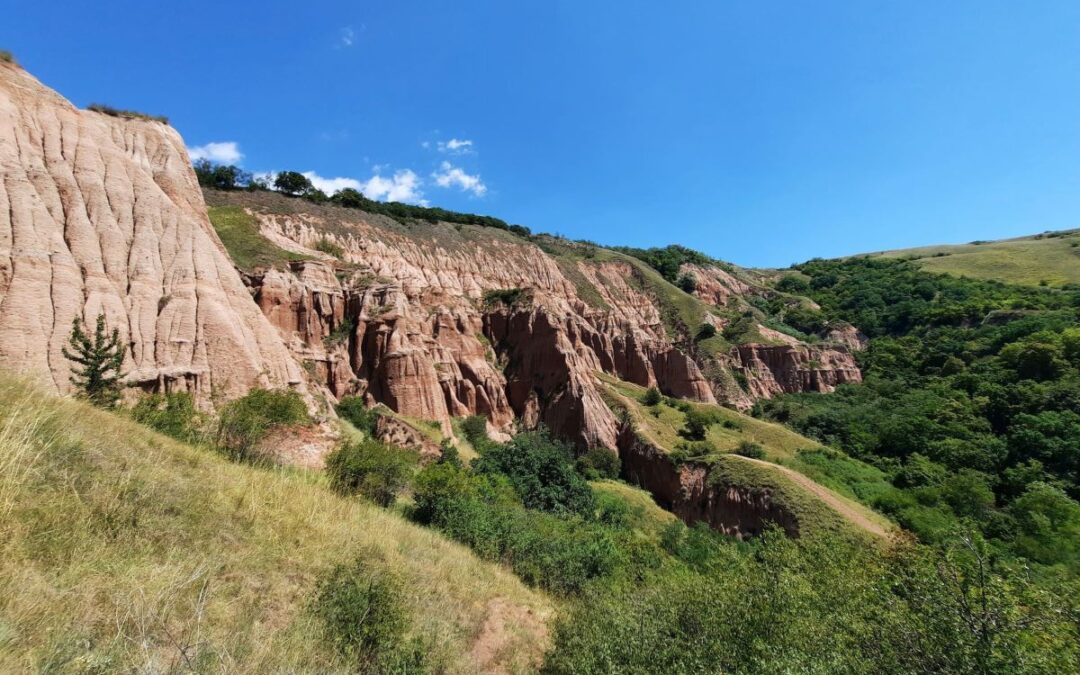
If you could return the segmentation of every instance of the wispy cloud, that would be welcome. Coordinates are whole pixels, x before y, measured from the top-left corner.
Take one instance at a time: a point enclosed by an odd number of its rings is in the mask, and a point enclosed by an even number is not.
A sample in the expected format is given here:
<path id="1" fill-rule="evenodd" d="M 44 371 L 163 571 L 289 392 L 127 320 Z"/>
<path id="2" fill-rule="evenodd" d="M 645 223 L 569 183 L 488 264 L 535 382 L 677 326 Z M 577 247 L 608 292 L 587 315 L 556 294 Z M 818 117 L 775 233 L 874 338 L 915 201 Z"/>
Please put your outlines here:
<path id="1" fill-rule="evenodd" d="M 425 205 L 429 202 L 423 198 L 422 181 L 416 173 L 408 169 L 395 171 L 390 177 L 383 176 L 377 169 L 374 175 L 365 181 L 347 177 L 337 177 L 329 178 L 320 176 L 311 170 L 303 173 L 315 187 L 330 195 L 344 188 L 351 188 L 359 191 L 370 199 L 382 201 L 397 201 Z"/>
<path id="2" fill-rule="evenodd" d="M 479 175 L 470 175 L 459 167 L 455 167 L 449 161 L 443 161 L 438 171 L 432 174 L 432 178 L 439 187 L 448 188 L 456 187 L 475 196 L 480 197 L 486 193 L 488 188 L 483 182 Z"/>
<path id="3" fill-rule="evenodd" d="M 238 143 L 233 141 L 228 141 L 224 142 L 212 142 L 201 146 L 191 147 L 187 149 L 192 162 L 204 159 L 217 163 L 224 164 L 237 164 L 242 160 L 243 155 L 239 148 Z"/>
<path id="4" fill-rule="evenodd" d="M 463 154 L 471 154 L 475 152 L 474 148 L 474 144 L 472 140 L 453 138 L 445 142 L 441 141 L 437 141 L 437 149 L 441 152 L 458 155 Z"/>
<path id="5" fill-rule="evenodd" d="M 352 26 L 345 26 L 340 31 L 340 39 L 339 46 L 346 48 L 351 47 L 355 44 L 356 33 Z"/>

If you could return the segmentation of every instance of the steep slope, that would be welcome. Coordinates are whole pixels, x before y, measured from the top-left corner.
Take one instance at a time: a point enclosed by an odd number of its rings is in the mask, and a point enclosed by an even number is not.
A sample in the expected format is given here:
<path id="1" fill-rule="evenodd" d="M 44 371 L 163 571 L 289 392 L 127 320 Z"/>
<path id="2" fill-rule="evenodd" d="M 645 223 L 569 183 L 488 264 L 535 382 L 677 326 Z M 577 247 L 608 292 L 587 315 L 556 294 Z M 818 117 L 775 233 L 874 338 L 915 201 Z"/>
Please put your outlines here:
<path id="1" fill-rule="evenodd" d="M 206 405 L 215 397 L 230 398 L 257 386 L 304 386 L 303 374 L 271 325 L 254 304 L 207 219 L 204 204 L 182 140 L 175 130 L 157 121 L 117 117 L 78 109 L 15 65 L 0 62 L 0 364 L 24 371 L 53 391 L 69 392 L 69 363 L 61 356 L 75 316 L 91 322 L 103 312 L 110 328 L 117 328 L 129 349 L 125 366 L 130 384 L 149 390 L 190 390 Z"/>
<path id="2" fill-rule="evenodd" d="M 647 408 L 640 403 L 644 391 L 639 387 L 604 376 L 602 380 L 605 397 L 612 407 L 624 411 L 618 446 L 625 479 L 650 491 L 658 502 L 689 523 L 702 520 L 719 530 L 738 536 L 758 534 L 769 522 L 780 524 L 792 536 L 823 529 L 859 532 L 881 541 L 897 531 L 893 524 L 867 507 L 819 483 L 802 473 L 809 468 L 802 459 L 802 452 L 820 450 L 820 444 L 780 426 L 709 405 L 679 404 L 711 415 L 713 420 L 704 431 L 703 442 L 695 445 L 680 435 L 687 413 L 664 402 Z M 762 453 L 761 459 L 736 455 L 741 443 L 755 443 Z"/>
<path id="3" fill-rule="evenodd" d="M 547 645 L 546 623 L 554 608 L 544 595 L 528 589 L 502 566 L 482 562 L 467 549 L 365 502 L 332 494 L 316 473 L 256 468 L 229 462 L 208 450 L 183 445 L 126 420 L 75 401 L 52 398 L 7 376 L 0 377 L 0 672 L 353 672 L 336 658 L 310 611 L 318 581 L 332 566 L 357 560 L 400 577 L 411 632 L 449 672 L 514 672 L 537 665 Z"/>
<path id="4" fill-rule="evenodd" d="M 1073 229 L 1003 240 L 902 249 L 873 254 L 915 260 L 925 271 L 1026 285 L 1046 285 L 1059 287 L 1068 284 L 1080 284 L 1080 230 Z"/>

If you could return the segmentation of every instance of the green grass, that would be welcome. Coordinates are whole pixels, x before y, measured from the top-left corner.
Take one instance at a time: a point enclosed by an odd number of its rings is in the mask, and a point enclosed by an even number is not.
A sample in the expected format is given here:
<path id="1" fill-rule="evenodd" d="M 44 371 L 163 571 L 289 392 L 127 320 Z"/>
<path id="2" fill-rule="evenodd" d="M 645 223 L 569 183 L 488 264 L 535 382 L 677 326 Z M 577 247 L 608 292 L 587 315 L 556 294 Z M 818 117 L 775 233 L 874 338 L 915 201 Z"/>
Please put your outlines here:
<path id="1" fill-rule="evenodd" d="M 822 448 L 820 444 L 781 425 L 760 420 L 727 408 L 685 401 L 681 404 L 715 413 L 719 421 L 708 428 L 706 436 L 721 452 L 731 452 L 743 441 L 757 442 L 763 446 L 766 460 L 778 463 L 792 462 L 796 459 L 798 450 L 806 448 Z M 680 410 L 664 402 L 649 409 L 639 403 L 646 389 L 601 373 L 599 377 L 609 395 L 614 392 L 633 403 L 632 413 L 641 433 L 657 446 L 670 451 L 685 440 L 678 434 L 684 425 L 686 414 Z M 725 421 L 738 428 L 723 425 Z"/>
<path id="2" fill-rule="evenodd" d="M 890 251 L 879 254 L 891 257 L 914 258 L 925 271 L 1026 285 L 1038 285 L 1045 281 L 1049 286 L 1058 287 L 1070 283 L 1080 283 L 1080 229 L 977 244 L 946 245 Z"/>
<path id="3" fill-rule="evenodd" d="M 208 215 L 218 235 L 236 266 L 245 271 L 252 271 L 259 268 L 280 267 L 291 261 L 307 259 L 305 256 L 284 250 L 274 244 L 260 234 L 257 219 L 239 206 L 213 206 L 208 208 Z"/>
<path id="4" fill-rule="evenodd" d="M 473 649 L 483 640 L 486 667 L 515 671 L 537 662 L 547 645 L 542 624 L 554 609 L 547 597 L 526 587 L 502 566 L 483 562 L 464 547 L 368 503 L 332 493 L 322 474 L 233 463 L 210 451 L 178 443 L 118 416 L 75 401 L 50 398 L 11 378 L 0 376 L 0 672 L 350 672 L 321 634 L 312 607 L 319 581 L 333 566 L 361 561 L 371 568 L 391 571 L 401 579 L 410 635 L 421 639 L 434 660 L 452 672 L 480 671 Z"/>
<path id="5" fill-rule="evenodd" d="M 678 519 L 675 515 L 659 506 L 648 492 L 621 481 L 611 480 L 600 480 L 589 483 L 598 492 L 616 496 L 623 500 L 630 508 L 633 514 L 631 523 L 634 528 L 643 531 L 650 539 L 658 540 L 663 530 Z"/>

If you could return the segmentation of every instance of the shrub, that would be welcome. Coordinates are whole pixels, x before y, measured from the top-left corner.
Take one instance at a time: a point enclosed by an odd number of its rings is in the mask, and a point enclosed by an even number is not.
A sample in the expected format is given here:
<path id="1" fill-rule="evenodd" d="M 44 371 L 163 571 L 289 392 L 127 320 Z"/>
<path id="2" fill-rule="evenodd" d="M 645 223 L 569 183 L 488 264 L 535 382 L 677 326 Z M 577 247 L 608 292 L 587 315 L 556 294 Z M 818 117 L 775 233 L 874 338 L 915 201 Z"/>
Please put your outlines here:
<path id="1" fill-rule="evenodd" d="M 370 435 L 374 433 L 376 423 L 380 414 L 379 407 L 367 408 L 363 398 L 359 396 L 346 396 L 341 399 L 335 407 L 336 414 L 349 422 L 356 428 Z"/>
<path id="2" fill-rule="evenodd" d="M 563 594 L 578 593 L 592 580 L 610 575 L 619 565 L 619 552 L 607 528 L 597 523 L 590 523 L 578 517 L 566 518 L 523 508 L 506 479 L 500 475 L 474 475 L 469 470 L 446 463 L 434 463 L 422 470 L 415 480 L 416 518 L 437 528 L 448 536 L 467 545 L 483 558 L 508 562 L 517 576 L 527 583 Z"/>
<path id="3" fill-rule="evenodd" d="M 176 392 L 165 394 L 154 394 L 142 397 L 131 410 L 131 415 L 134 420 L 170 437 L 189 443 L 198 441 L 204 426 L 204 418 L 196 409 L 193 397 L 188 392 Z"/>
<path id="4" fill-rule="evenodd" d="M 408 623 L 400 582 L 389 574 L 374 569 L 362 561 L 358 560 L 352 564 L 335 566 L 318 584 L 313 610 L 322 625 L 326 637 L 342 657 L 356 664 L 361 673 L 382 673 L 388 660 L 392 660 L 404 644 L 403 639 Z"/>
<path id="5" fill-rule="evenodd" d="M 342 444 L 327 457 L 326 470 L 333 488 L 344 494 L 360 494 L 383 507 L 391 506 L 400 492 L 405 488 L 412 474 L 416 461 L 415 455 L 404 450 L 370 439 L 357 442 L 347 442 Z"/>
<path id="6" fill-rule="evenodd" d="M 643 405 L 650 406 L 657 406 L 663 399 L 662 395 L 656 387 L 650 387 L 643 396 L 641 400 Z"/>
<path id="7" fill-rule="evenodd" d="M 502 304 L 511 307 L 521 302 L 528 301 L 531 295 L 527 289 L 519 288 L 510 288 L 506 289 L 495 289 L 484 292 L 483 301 L 486 306 L 492 306 Z"/>
<path id="8" fill-rule="evenodd" d="M 597 447 L 589 450 L 577 459 L 576 465 L 578 470 L 589 480 L 594 480 L 606 478 L 617 478 L 621 468 L 621 461 L 615 452 L 607 448 Z"/>
<path id="9" fill-rule="evenodd" d="M 239 459 L 258 459 L 252 455 L 256 447 L 274 428 L 311 423 L 306 407 L 298 392 L 287 390 L 254 389 L 246 395 L 227 404 L 221 411 L 217 437 L 218 446 L 232 457 Z"/>
<path id="10" fill-rule="evenodd" d="M 766 456 L 764 450 L 761 444 L 754 442 L 745 440 L 740 442 L 734 451 L 734 454 L 753 459 L 762 459 Z"/>
<path id="11" fill-rule="evenodd" d="M 679 432 L 683 437 L 689 440 L 703 440 L 709 426 L 719 422 L 718 415 L 714 412 L 691 407 L 686 413 L 684 423 L 684 428 Z"/>
<path id="12" fill-rule="evenodd" d="M 12 64 L 18 64 L 11 51 L 5 50 L 0 49 L 0 62 Z"/>
<path id="13" fill-rule="evenodd" d="M 88 110 L 116 117 L 127 119 L 137 119 L 157 122 L 168 125 L 169 121 L 166 116 L 152 115 L 131 110 L 119 109 L 105 104 L 97 103 L 93 103 L 87 106 Z"/>
<path id="14" fill-rule="evenodd" d="M 322 237 L 315 244 L 314 249 L 340 259 L 344 256 L 345 251 L 342 247 L 326 237 Z"/>
<path id="15" fill-rule="evenodd" d="M 355 327 L 354 320 L 346 316 L 338 325 L 334 327 L 328 335 L 324 339 L 324 344 L 328 349 L 347 342 Z"/>
<path id="16" fill-rule="evenodd" d="M 545 431 L 521 433 L 508 443 L 501 445 L 492 445 L 473 465 L 475 472 L 483 474 L 499 474 L 506 476 L 526 507 L 555 513 L 588 515 L 594 510 L 593 491 L 574 467 L 573 450 L 566 444 L 553 438 Z"/>
<path id="17" fill-rule="evenodd" d="M 680 289 L 687 293 L 694 293 L 697 289 L 697 281 L 695 276 L 691 274 L 683 274 L 678 277 L 676 284 Z"/>
<path id="18" fill-rule="evenodd" d="M 696 340 L 705 340 L 716 336 L 717 330 L 713 324 L 709 323 L 703 323 L 699 328 L 696 335 Z"/>
<path id="19" fill-rule="evenodd" d="M 461 425 L 462 432 L 468 442 L 479 452 L 481 452 L 488 448 L 492 443 L 487 434 L 487 418 L 482 415 L 473 415 L 464 419 Z"/>

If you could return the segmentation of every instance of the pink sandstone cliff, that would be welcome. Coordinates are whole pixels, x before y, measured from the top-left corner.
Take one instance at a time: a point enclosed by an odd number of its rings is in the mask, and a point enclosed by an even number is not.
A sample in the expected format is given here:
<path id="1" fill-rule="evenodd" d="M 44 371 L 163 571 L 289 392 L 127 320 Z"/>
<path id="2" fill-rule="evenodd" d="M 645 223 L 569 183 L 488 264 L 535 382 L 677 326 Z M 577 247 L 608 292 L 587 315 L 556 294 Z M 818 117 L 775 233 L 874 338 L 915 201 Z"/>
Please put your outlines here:
<path id="1" fill-rule="evenodd" d="M 212 228 L 182 139 L 173 128 L 155 121 L 120 118 L 78 109 L 17 66 L 0 62 L 0 365 L 27 373 L 55 392 L 69 392 L 69 365 L 61 354 L 76 316 L 92 323 L 103 312 L 110 328 L 118 328 L 129 350 L 125 364 L 130 384 L 149 390 L 191 390 L 203 404 L 240 395 L 253 387 L 304 386 L 302 372 L 270 322 L 253 301 Z"/>

